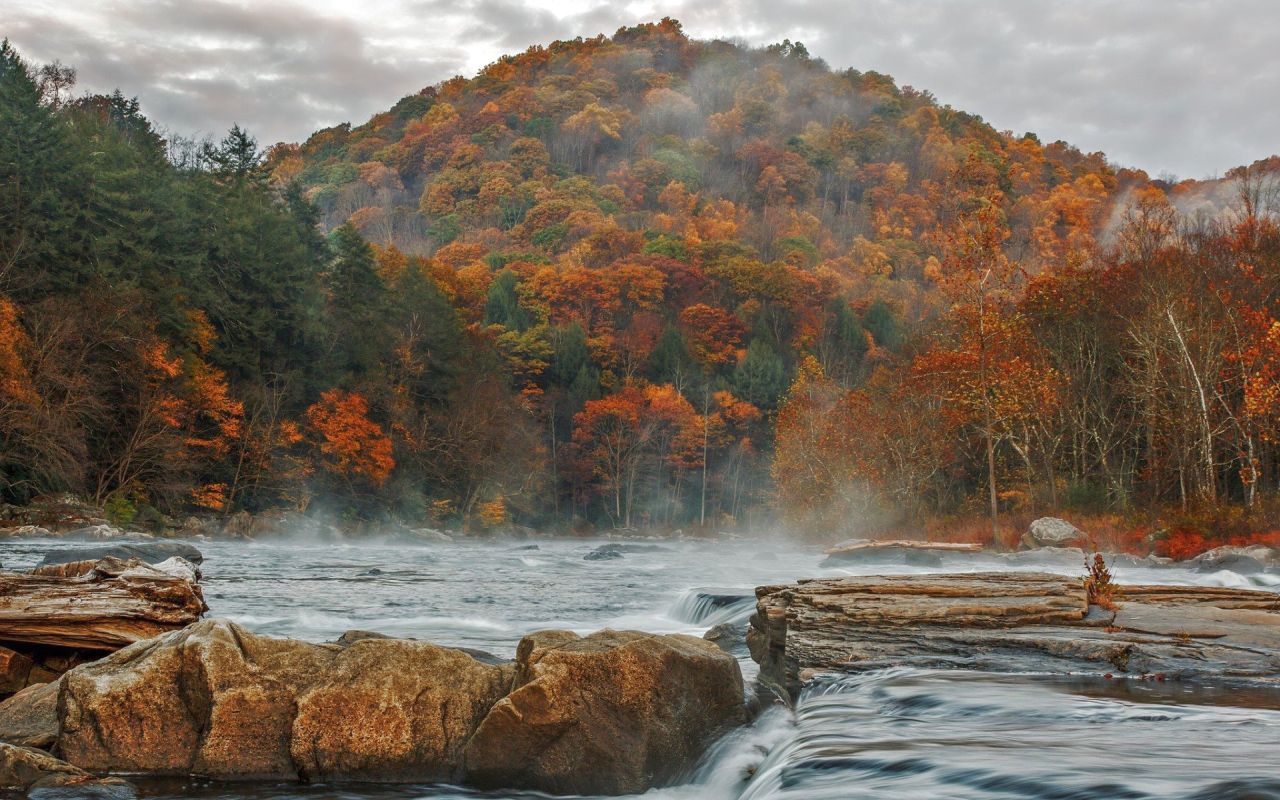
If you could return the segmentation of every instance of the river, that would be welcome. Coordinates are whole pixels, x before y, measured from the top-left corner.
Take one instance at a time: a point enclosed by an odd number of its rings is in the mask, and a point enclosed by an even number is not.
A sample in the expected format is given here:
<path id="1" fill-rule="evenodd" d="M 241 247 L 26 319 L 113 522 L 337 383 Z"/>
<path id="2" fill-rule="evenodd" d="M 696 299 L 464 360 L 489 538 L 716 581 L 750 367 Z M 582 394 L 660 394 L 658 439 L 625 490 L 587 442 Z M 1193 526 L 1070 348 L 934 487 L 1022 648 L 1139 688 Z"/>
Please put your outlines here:
<path id="1" fill-rule="evenodd" d="M 1090 678 L 912 670 L 888 670 L 821 683 L 806 691 L 794 712 L 774 709 L 718 744 L 686 785 L 649 792 L 648 800 L 833 800 L 850 798 L 1048 798 L 1058 800 L 1133 798 L 1280 798 L 1280 704 L 1276 696 Z M 203 542 L 205 588 L 210 611 L 261 633 L 324 641 L 356 628 L 513 656 L 519 637 L 534 629 L 563 628 L 586 633 L 605 627 L 700 634 L 717 622 L 746 619 L 755 585 L 845 574 L 1020 569 L 1082 574 L 1083 565 L 1059 556 L 949 556 L 940 567 L 877 566 L 822 568 L 819 549 L 780 539 L 727 537 L 713 541 L 630 542 L 620 559 L 586 560 L 606 540 L 464 541 L 421 545 L 328 543 L 297 540 L 268 543 Z M 227 785 L 185 781 L 142 783 L 147 798 L 363 798 L 502 799 L 542 797 L 531 793 L 478 793 L 445 786 L 367 786 Z M 1122 566 L 1113 569 L 1118 582 L 1217 585 L 1280 591 L 1280 576 Z M 60 542 L 6 542 L 0 556 L 7 569 L 29 567 Z M 755 664 L 742 658 L 744 676 L 755 676 Z"/>

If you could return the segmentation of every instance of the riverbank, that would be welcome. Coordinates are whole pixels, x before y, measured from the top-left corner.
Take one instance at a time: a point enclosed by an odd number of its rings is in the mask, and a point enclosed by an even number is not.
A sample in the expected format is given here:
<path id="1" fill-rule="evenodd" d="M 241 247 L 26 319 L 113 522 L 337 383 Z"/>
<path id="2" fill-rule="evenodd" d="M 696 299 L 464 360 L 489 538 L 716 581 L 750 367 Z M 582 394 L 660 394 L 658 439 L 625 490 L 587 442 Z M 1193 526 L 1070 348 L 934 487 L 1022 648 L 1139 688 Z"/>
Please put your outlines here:
<path id="1" fill-rule="evenodd" d="M 343 631 L 355 628 L 447 646 L 484 650 L 503 660 L 515 659 L 520 638 L 537 629 L 561 628 L 585 635 L 605 627 L 700 636 L 719 624 L 741 633 L 755 605 L 754 587 L 804 579 L 896 573 L 920 578 L 958 571 L 1053 572 L 1076 581 L 1083 565 L 1077 553 L 1060 548 L 1004 554 L 943 552 L 935 565 L 848 562 L 823 566 L 829 557 L 821 548 L 776 537 L 711 541 L 693 539 L 631 543 L 612 558 L 587 558 L 620 542 L 605 539 L 473 540 L 412 544 L 366 541 L 315 547 L 288 540 L 195 542 L 202 554 L 203 589 L 212 616 L 229 618 L 255 635 L 289 637 L 319 644 L 337 639 Z M 737 798 L 767 752 L 776 752 L 781 740 L 796 734 L 789 714 L 776 721 L 771 713 L 712 752 L 701 767 L 685 775 L 694 785 L 654 795 L 665 798 Z M 1280 579 L 1268 572 L 1248 574 L 1136 561 L 1114 567 L 1120 583 L 1269 588 Z M 5 565 L 28 570 L 49 555 L 83 545 L 58 539 L 13 541 L 3 544 Z M 252 787 L 222 790 L 225 797 L 306 797 L 306 788 L 281 789 L 278 785 L 269 796 Z M 479 797 L 460 789 L 420 785 L 403 797 Z M 742 645 L 727 641 L 748 681 L 757 670 Z M 403 796 L 354 787 L 340 790 L 343 797 Z M 171 791 L 169 798 L 220 790 L 196 788 Z M 514 791 L 497 797 L 525 797 Z M 715 780 L 717 789 L 698 782 Z M 1103 681 L 1101 669 L 1091 680 Z"/>

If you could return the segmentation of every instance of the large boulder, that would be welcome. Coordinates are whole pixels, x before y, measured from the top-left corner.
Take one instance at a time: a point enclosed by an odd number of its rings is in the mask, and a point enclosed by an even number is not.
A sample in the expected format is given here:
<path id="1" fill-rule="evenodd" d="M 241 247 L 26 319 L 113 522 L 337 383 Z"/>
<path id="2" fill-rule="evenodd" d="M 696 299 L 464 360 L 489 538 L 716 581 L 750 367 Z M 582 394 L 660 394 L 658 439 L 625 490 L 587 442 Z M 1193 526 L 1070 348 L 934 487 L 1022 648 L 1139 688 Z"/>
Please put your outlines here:
<path id="1" fill-rule="evenodd" d="M 1055 517 L 1043 517 L 1032 522 L 1027 532 L 1021 537 L 1020 546 L 1024 549 L 1034 549 L 1048 547 L 1062 548 L 1085 547 L 1089 545 L 1089 536 L 1068 522 Z"/>
<path id="2" fill-rule="evenodd" d="M 490 711 L 467 746 L 465 756 L 466 783 L 484 788 L 520 787 L 558 794 L 631 794 L 676 781 L 718 735 L 743 720 L 743 684 L 737 661 L 712 643 L 688 636 L 605 630 L 584 638 L 567 631 L 540 632 L 524 638 L 518 646 L 514 689 Z"/>
<path id="3" fill-rule="evenodd" d="M 148 564 L 158 564 L 174 557 L 178 557 L 194 564 L 199 564 L 204 560 L 201 552 L 191 545 L 181 542 L 158 541 L 154 542 L 125 543 L 97 546 L 63 548 L 46 553 L 39 566 L 55 565 L 85 561 L 96 561 L 110 557 L 123 560 L 136 559 Z"/>
<path id="4" fill-rule="evenodd" d="M 1272 548 L 1260 545 L 1251 546 L 1222 546 L 1205 552 L 1192 559 L 1190 563 L 1200 572 L 1232 571 L 1241 574 L 1254 574 L 1264 572 L 1268 566 L 1280 564 L 1280 552 Z"/>
<path id="5" fill-rule="evenodd" d="M 72 763 L 88 769 L 176 775 L 194 773 L 225 779 L 353 779 L 377 781 L 446 781 L 456 777 L 462 747 L 490 707 L 507 691 L 512 670 L 481 664 L 465 654 L 423 642 L 385 639 L 365 639 L 343 647 L 256 636 L 226 621 L 207 620 L 68 672 L 60 705 L 59 752 Z"/>
<path id="6" fill-rule="evenodd" d="M 719 733 L 742 720 L 743 682 L 735 659 L 712 644 L 692 637 L 606 631 L 585 638 L 559 631 L 534 634 L 521 642 L 516 663 L 485 665 L 464 652 L 417 641 L 352 634 L 339 645 L 256 636 L 227 621 L 205 620 L 72 670 L 63 677 L 58 695 L 55 751 L 72 764 L 89 771 L 202 776 L 223 780 L 284 779 L 312 781 L 469 782 L 485 787 L 526 788 L 563 793 L 636 793 L 681 777 Z M 0 734 L 6 726 L 5 706 L 0 706 Z"/>

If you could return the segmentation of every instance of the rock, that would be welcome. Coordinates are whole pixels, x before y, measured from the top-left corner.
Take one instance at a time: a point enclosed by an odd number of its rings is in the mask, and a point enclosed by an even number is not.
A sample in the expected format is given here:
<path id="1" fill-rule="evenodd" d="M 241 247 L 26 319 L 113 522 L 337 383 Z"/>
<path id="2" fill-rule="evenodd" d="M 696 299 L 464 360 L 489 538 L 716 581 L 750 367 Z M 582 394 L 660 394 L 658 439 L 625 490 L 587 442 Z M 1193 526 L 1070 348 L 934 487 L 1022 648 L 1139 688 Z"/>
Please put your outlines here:
<path id="1" fill-rule="evenodd" d="M 599 547 L 584 555 L 583 559 L 589 561 L 596 561 L 617 559 L 625 557 L 620 545 L 616 544 L 607 544 Z"/>
<path id="2" fill-rule="evenodd" d="M 66 548 L 46 553 L 39 565 L 55 565 L 81 561 L 96 561 L 110 557 L 124 560 L 135 559 L 148 564 L 158 564 L 176 556 L 194 564 L 202 563 L 203 557 L 200 551 L 191 545 L 183 542 L 157 541 L 142 543 L 123 543 L 103 546 Z"/>
<path id="3" fill-rule="evenodd" d="M 25 526 L 39 526 L 54 532 L 67 530 L 105 523 L 103 508 L 86 502 L 70 494 L 40 496 L 24 506 L 0 505 L 0 518 L 10 525 Z"/>
<path id="4" fill-rule="evenodd" d="M 748 650 L 746 644 L 746 625 L 741 623 L 721 623 L 712 627 L 703 635 L 704 639 L 711 642 L 721 649 L 737 658 L 743 658 L 748 656 Z"/>
<path id="5" fill-rule="evenodd" d="M 19 539 L 25 539 L 48 538 L 56 536 L 50 530 L 44 527 L 32 525 L 22 525 L 20 526 L 0 529 L 0 538 Z"/>
<path id="6" fill-rule="evenodd" d="M 32 790 L 28 798 L 117 798 L 121 800 L 136 797 L 136 793 L 127 782 L 117 779 L 98 779 L 89 773 L 40 750 L 0 742 L 0 789 Z"/>
<path id="7" fill-rule="evenodd" d="M 872 541 L 868 540 L 848 540 L 825 550 L 827 557 L 821 564 L 822 568 L 855 564 L 939 566 L 943 563 L 942 554 L 975 554 L 983 552 L 982 545 L 975 543 L 953 543 L 903 540 Z"/>
<path id="8" fill-rule="evenodd" d="M 27 655 L 0 645 L 0 696 L 12 694 L 26 687 L 35 661 Z"/>
<path id="9" fill-rule="evenodd" d="M 346 647 L 356 642 L 371 639 L 390 639 L 393 637 L 380 633 L 356 629 L 352 629 L 344 632 L 334 643 L 339 646 Z"/>
<path id="10" fill-rule="evenodd" d="M 1120 590 L 1118 611 L 1089 613 L 1085 592 L 1079 579 L 1041 573 L 977 573 L 918 576 L 874 576 L 802 581 L 795 584 L 757 587 L 757 609 L 746 638 L 753 659 L 761 665 L 761 682 L 794 697 L 805 677 L 825 672 L 854 672 L 893 666 L 932 668 L 950 667 L 1007 672 L 1083 672 L 1160 673 L 1170 678 L 1280 687 L 1280 596 L 1273 593 L 1220 588 L 1123 586 Z"/>
<path id="11" fill-rule="evenodd" d="M 428 528 L 412 529 L 410 532 L 414 537 L 424 541 L 443 542 L 451 542 L 455 539 L 450 535 L 438 530 Z"/>
<path id="12" fill-rule="evenodd" d="M 627 553 L 650 552 L 660 552 L 669 549 L 655 545 L 643 545 L 627 543 L 615 543 L 603 544 L 584 556 L 584 560 L 594 561 L 599 560 L 609 560 L 623 557 Z"/>
<path id="13" fill-rule="evenodd" d="M 1059 518 L 1043 517 L 1032 522 L 1028 530 L 1021 538 L 1020 545 L 1021 549 L 1034 549 L 1044 547 L 1088 547 L 1089 537 L 1070 523 Z"/>
<path id="14" fill-rule="evenodd" d="M 518 647 L 513 690 L 490 711 L 465 749 L 465 780 L 479 788 L 528 788 L 555 794 L 630 794 L 671 783 L 688 770 L 718 735 L 743 721 L 743 683 L 736 659 L 708 642 L 688 636 L 605 630 L 584 638 L 567 631 L 545 631 L 525 637 Z"/>
<path id="15" fill-rule="evenodd" d="M 353 629 L 343 633 L 334 643 L 342 647 L 346 647 L 358 641 L 369 639 L 392 639 L 393 637 L 380 633 Z M 511 662 L 486 651 L 470 648 L 452 648 L 460 652 L 465 653 L 481 663 L 491 665 L 505 665 Z"/>
<path id="16" fill-rule="evenodd" d="M 1280 563 L 1280 551 L 1262 545 L 1244 546 L 1223 546 L 1205 552 L 1188 561 L 1198 572 L 1213 572 L 1223 570 L 1244 574 L 1255 574 L 1263 572 L 1270 566 Z"/>
<path id="17" fill-rule="evenodd" d="M 422 642 L 363 637 L 343 647 L 256 636 L 226 621 L 210 620 L 132 647 L 65 675 L 58 750 L 70 762 L 89 769 L 177 775 L 195 773 L 221 779 L 280 779 L 430 782 L 456 779 L 463 745 L 510 684 L 512 670 L 483 665 L 462 653 Z"/>
<path id="18" fill-rule="evenodd" d="M 127 531 L 106 523 L 74 529 L 67 532 L 61 537 L 70 541 L 127 541 L 146 542 L 156 539 L 153 534 L 135 531 Z"/>
<path id="19" fill-rule="evenodd" d="M 457 650 L 359 632 L 344 634 L 344 646 L 256 636 L 226 621 L 206 620 L 78 667 L 63 677 L 58 707 L 57 753 L 81 769 L 160 775 L 200 775 L 215 779 L 282 779 L 311 781 L 446 782 L 573 792 L 638 792 L 673 779 L 689 768 L 708 743 L 726 727 L 742 720 L 742 683 L 736 660 L 709 643 L 692 637 L 606 631 L 584 638 L 565 632 L 537 633 L 521 642 L 517 664 L 487 665 Z"/>
<path id="20" fill-rule="evenodd" d="M 199 618 L 205 609 L 199 586 L 161 571 L 139 561 L 104 558 L 87 573 L 76 577 L 0 572 L 0 641 L 66 648 L 108 651 L 185 626 Z"/>
<path id="21" fill-rule="evenodd" d="M 540 550 L 540 546 L 536 544 L 531 544 L 527 545 L 516 546 L 511 548 L 512 551 L 536 551 Z"/>
<path id="22" fill-rule="evenodd" d="M 0 704 L 0 741 L 32 748 L 49 749 L 55 743 L 58 733 L 57 703 L 60 683 L 52 682 L 27 687 Z"/>

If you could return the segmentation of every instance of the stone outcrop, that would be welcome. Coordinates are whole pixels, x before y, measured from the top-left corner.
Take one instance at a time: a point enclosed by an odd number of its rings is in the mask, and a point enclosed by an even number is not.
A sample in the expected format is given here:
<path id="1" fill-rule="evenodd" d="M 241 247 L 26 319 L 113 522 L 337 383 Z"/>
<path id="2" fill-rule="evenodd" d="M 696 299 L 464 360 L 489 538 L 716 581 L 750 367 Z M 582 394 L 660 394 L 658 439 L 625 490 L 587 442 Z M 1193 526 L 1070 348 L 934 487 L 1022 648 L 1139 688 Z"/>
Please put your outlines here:
<path id="1" fill-rule="evenodd" d="M 197 774 L 219 779 L 357 780 L 383 782 L 466 782 L 487 787 L 529 788 L 566 793 L 632 793 L 677 779 L 724 728 L 742 721 L 742 683 L 736 660 L 709 643 L 692 637 L 606 631 L 583 638 L 567 632 L 544 632 L 523 639 L 515 663 L 484 664 L 465 653 L 424 642 L 355 634 L 338 645 L 256 636 L 227 621 L 206 620 L 149 641 L 141 642 L 65 674 L 58 689 L 55 753 L 89 771 L 171 775 Z M 0 704 L 0 737 L 13 716 Z M 47 697 L 19 696 L 10 701 L 47 702 Z"/>
<path id="2" fill-rule="evenodd" d="M 719 734 L 743 721 L 743 685 L 736 660 L 710 643 L 694 637 L 605 630 L 583 638 L 566 631 L 546 631 L 527 636 L 518 647 L 513 690 L 490 711 L 467 746 L 465 757 L 466 783 L 484 788 L 521 787 L 556 794 L 631 794 L 676 781 Z"/>
<path id="3" fill-rule="evenodd" d="M 1033 549 L 1045 547 L 1069 548 L 1074 547 L 1088 547 L 1090 537 L 1069 522 L 1055 517 L 1043 517 L 1032 522 L 1028 530 L 1021 538 L 1020 547 L 1024 549 Z"/>
<path id="4" fill-rule="evenodd" d="M 1269 592 L 1197 587 L 1122 587 L 1116 612 L 1090 607 L 1080 580 L 1062 576 L 1033 573 L 976 573 L 917 576 L 877 576 L 801 581 L 794 584 L 759 587 L 747 643 L 760 666 L 762 681 L 792 696 L 805 681 L 822 672 L 852 672 L 898 665 L 1015 671 L 1159 674 L 1168 678 L 1280 686 L 1280 596 Z"/>
<path id="5" fill-rule="evenodd" d="M 142 642 L 65 675 L 61 700 L 58 751 L 72 763 L 87 769 L 177 775 L 196 773 L 222 779 L 354 779 L 384 781 L 446 781 L 455 777 L 463 744 L 510 683 L 510 670 L 480 664 L 464 654 L 422 642 L 368 638 L 343 647 L 256 636 L 226 621 L 208 620 L 148 642 Z"/>
<path id="6" fill-rule="evenodd" d="M 206 608 L 197 583 L 137 561 L 105 558 L 74 577 L 6 572 L 0 572 L 0 642 L 99 651 L 108 651 L 185 626 L 198 619 Z"/>

